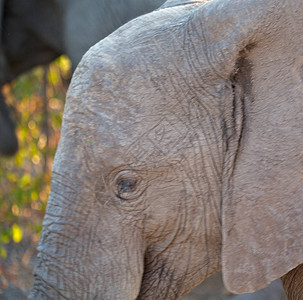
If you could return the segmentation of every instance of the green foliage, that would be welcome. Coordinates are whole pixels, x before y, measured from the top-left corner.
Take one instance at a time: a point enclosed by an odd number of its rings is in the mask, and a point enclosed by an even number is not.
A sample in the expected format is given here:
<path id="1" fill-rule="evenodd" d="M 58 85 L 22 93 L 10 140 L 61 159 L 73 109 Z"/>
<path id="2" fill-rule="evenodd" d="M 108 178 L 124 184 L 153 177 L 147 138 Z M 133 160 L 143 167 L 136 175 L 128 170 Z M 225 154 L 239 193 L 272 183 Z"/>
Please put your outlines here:
<path id="1" fill-rule="evenodd" d="M 16 130 L 19 142 L 19 152 L 12 158 L 0 158 L 0 256 L 7 257 L 3 244 L 13 241 L 18 243 L 27 231 L 34 240 L 38 240 L 41 229 L 41 222 L 45 209 L 50 188 L 51 168 L 59 137 L 66 89 L 69 81 L 70 71 L 70 61 L 64 56 L 58 59 L 47 67 L 38 67 L 29 73 L 22 76 L 11 85 L 6 85 L 3 89 L 7 102 L 12 108 L 12 113 L 17 125 Z"/>

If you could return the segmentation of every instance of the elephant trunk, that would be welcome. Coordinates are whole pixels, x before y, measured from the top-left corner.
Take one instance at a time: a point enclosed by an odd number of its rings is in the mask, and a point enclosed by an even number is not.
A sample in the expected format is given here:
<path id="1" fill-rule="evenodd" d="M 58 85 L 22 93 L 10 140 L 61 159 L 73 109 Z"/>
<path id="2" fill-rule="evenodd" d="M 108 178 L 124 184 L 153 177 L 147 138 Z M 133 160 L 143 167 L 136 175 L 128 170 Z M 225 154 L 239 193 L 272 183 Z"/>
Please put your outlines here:
<path id="1" fill-rule="evenodd" d="M 135 299 L 139 293 L 143 272 L 144 254 L 135 246 L 139 238 L 134 234 L 126 238 L 127 234 L 116 227 L 114 228 L 105 216 L 107 208 L 88 198 L 76 190 L 71 181 L 62 183 L 62 177 L 54 173 L 49 201 L 44 221 L 42 234 L 39 246 L 38 263 L 35 269 L 35 280 L 30 299 L 130 299 Z M 119 217 L 113 212 L 110 217 L 112 220 Z"/>

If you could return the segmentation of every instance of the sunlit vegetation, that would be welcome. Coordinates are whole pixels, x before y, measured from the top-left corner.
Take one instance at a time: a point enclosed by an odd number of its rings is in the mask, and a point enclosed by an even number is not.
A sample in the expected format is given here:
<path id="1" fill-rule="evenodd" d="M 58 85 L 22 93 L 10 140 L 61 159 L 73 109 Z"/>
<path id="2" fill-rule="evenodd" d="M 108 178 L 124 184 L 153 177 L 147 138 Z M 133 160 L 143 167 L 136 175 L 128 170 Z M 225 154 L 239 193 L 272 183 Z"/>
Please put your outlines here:
<path id="1" fill-rule="evenodd" d="M 29 73 L 22 76 L 11 84 L 4 86 L 3 92 L 12 111 L 12 116 L 16 123 L 16 132 L 18 137 L 20 150 L 13 158 L 0 158 L 0 257 L 4 258 L 7 256 L 5 244 L 20 242 L 25 235 L 30 236 L 34 241 L 38 241 L 41 228 L 41 223 L 44 213 L 50 188 L 51 169 L 55 152 L 60 136 L 60 131 L 65 95 L 70 76 L 70 61 L 65 57 L 61 57 L 47 67 L 39 67 Z"/>

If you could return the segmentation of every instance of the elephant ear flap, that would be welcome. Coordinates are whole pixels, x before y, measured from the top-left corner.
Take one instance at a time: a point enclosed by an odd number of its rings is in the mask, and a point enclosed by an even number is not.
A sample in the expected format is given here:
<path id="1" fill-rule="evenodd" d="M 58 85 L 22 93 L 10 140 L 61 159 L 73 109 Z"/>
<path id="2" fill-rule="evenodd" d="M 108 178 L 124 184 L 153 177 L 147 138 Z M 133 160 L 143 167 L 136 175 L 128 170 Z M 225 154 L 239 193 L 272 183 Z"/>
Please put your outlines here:
<path id="1" fill-rule="evenodd" d="M 303 262 L 303 46 L 303 1 L 257 0 L 242 0 L 219 1 L 213 0 L 200 9 L 205 18 L 201 18 L 204 26 L 204 36 L 209 37 L 213 53 L 219 53 L 218 58 L 224 58 L 220 65 L 220 77 L 224 68 L 234 90 L 234 112 L 230 119 L 235 119 L 237 131 L 228 138 L 223 181 L 222 212 L 222 266 L 224 283 L 227 289 L 236 293 L 248 293 L 265 287 L 272 281 L 280 277 Z"/>

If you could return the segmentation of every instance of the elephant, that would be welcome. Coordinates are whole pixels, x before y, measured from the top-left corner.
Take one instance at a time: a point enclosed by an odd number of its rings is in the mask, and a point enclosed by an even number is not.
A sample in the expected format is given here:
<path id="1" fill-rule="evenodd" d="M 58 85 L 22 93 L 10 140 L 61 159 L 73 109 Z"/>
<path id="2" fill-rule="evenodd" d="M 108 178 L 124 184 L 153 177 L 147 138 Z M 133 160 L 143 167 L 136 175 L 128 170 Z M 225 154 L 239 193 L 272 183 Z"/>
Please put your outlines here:
<path id="1" fill-rule="evenodd" d="M 75 71 L 67 95 L 61 135 L 53 166 L 51 189 L 38 250 L 38 261 L 34 274 L 35 280 L 29 299 L 179 299 L 212 274 L 222 269 L 225 289 L 237 294 L 250 293 L 264 288 L 280 277 L 289 300 L 303 299 L 303 153 L 303 2 L 299 0 L 203 0 L 188 4 L 173 0 L 169 0 L 158 10 L 132 20 L 92 47 L 84 56 Z"/>
<path id="2" fill-rule="evenodd" d="M 0 55 L 0 86 L 11 81 L 21 74 L 40 64 L 47 64 L 62 54 L 66 54 L 71 59 L 73 70 L 85 52 L 95 43 L 108 35 L 120 26 L 135 17 L 151 11 L 159 7 L 166 0 L 113 0 L 109 1 L 99 0 L 84 0 L 80 1 L 66 0 L 51 0 L 47 1 L 33 0 L 20 1 L 16 0 L 0 0 L 1 30 Z M 0 155 L 12 155 L 17 151 L 18 147 L 14 124 L 11 120 L 3 97 L 0 97 Z"/>

